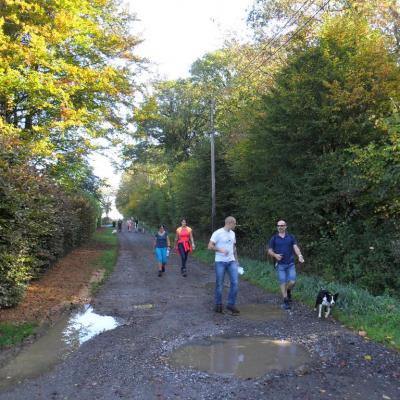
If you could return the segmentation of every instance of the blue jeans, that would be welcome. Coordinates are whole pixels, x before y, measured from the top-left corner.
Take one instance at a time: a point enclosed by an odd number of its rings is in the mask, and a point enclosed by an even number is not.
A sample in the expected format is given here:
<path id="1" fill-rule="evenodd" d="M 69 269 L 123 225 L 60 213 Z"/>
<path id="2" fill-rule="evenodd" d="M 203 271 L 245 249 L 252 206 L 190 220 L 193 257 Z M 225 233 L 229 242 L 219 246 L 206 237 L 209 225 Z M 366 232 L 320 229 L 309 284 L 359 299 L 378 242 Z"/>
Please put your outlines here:
<path id="1" fill-rule="evenodd" d="M 181 259 L 181 271 L 182 273 L 186 272 L 186 265 L 189 253 L 184 250 L 184 245 L 181 243 L 178 244 L 178 249 Z"/>
<path id="2" fill-rule="evenodd" d="M 289 264 L 277 264 L 277 271 L 279 282 L 281 285 L 289 282 L 292 281 L 294 282 L 296 279 L 296 272 L 295 265 L 296 264 L 293 263 Z"/>
<path id="3" fill-rule="evenodd" d="M 222 293 L 224 281 L 225 272 L 228 272 L 230 280 L 230 289 L 228 297 L 228 305 L 234 305 L 235 303 L 238 290 L 238 266 L 236 261 L 231 261 L 227 262 L 215 262 L 216 283 L 215 296 L 215 304 L 219 305 L 222 304 Z"/>

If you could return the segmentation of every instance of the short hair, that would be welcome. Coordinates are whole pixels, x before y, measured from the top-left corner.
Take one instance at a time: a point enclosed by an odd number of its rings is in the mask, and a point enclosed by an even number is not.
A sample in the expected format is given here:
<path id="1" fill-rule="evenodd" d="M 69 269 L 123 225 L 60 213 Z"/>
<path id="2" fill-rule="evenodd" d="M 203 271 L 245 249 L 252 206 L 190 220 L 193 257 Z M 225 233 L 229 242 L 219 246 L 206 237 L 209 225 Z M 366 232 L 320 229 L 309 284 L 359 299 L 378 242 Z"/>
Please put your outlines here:
<path id="1" fill-rule="evenodd" d="M 229 216 L 225 218 L 225 224 L 232 223 L 230 222 L 235 222 L 236 224 L 236 220 L 233 216 Z"/>

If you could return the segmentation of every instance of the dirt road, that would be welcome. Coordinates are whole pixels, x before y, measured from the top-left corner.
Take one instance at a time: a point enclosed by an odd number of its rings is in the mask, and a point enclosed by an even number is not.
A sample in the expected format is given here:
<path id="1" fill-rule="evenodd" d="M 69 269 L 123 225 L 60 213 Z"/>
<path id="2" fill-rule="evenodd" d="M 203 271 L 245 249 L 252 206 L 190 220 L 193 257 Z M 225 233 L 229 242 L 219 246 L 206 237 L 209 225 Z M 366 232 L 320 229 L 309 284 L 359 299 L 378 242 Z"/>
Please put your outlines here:
<path id="1" fill-rule="evenodd" d="M 125 323 L 115 329 L 103 333 L 85 343 L 62 363 L 46 374 L 0 391 L 0 399 L 173 399 L 330 399 L 400 399 L 400 354 L 357 336 L 333 320 L 318 321 L 313 311 L 300 304 L 295 304 L 294 310 L 280 319 L 265 321 L 255 321 L 213 312 L 213 288 L 214 275 L 211 267 L 190 258 L 188 266 L 188 278 L 180 277 L 177 256 L 173 254 L 164 277 L 157 278 L 151 236 L 125 232 L 120 235 L 120 253 L 115 271 L 94 300 L 93 305 L 97 313 L 121 318 Z M 255 379 L 243 379 L 238 377 L 198 371 L 185 367 L 172 367 L 169 361 L 171 352 L 183 345 L 205 343 L 210 336 L 266 336 L 276 339 L 282 339 L 305 346 L 310 355 L 310 360 L 300 368 L 269 372 Z M 241 280 L 237 305 L 268 303 L 278 305 L 279 299 Z"/>

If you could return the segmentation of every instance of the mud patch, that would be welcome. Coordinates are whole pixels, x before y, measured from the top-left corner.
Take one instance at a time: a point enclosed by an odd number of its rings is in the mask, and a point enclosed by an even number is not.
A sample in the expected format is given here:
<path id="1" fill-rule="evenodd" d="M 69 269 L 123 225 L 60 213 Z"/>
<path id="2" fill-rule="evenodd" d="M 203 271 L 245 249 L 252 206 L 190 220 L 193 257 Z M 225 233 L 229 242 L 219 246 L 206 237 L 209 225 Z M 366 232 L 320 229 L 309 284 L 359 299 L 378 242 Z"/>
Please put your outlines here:
<path id="1" fill-rule="evenodd" d="M 277 340 L 262 336 L 255 336 L 251 337 L 211 337 L 207 343 L 190 345 L 179 348 L 170 356 L 169 361 L 170 365 L 177 368 L 187 367 L 210 373 L 226 376 L 234 376 L 245 379 L 256 378 L 261 376 L 271 371 L 277 370 L 282 371 L 302 367 L 311 360 L 307 351 L 302 346 L 283 340 Z"/>

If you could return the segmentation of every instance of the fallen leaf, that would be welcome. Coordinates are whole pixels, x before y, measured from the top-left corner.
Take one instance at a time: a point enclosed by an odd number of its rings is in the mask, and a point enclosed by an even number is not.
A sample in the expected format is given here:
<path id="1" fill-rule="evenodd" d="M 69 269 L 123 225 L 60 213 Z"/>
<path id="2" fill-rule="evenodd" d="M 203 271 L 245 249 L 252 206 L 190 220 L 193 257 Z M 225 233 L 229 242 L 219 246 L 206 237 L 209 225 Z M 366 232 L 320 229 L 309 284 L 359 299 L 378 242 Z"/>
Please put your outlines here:
<path id="1" fill-rule="evenodd" d="M 367 332 L 363 330 L 362 330 L 358 332 L 358 335 L 362 337 L 363 337 L 367 336 Z"/>
<path id="2" fill-rule="evenodd" d="M 371 355 L 366 355 L 364 356 L 365 360 L 369 361 L 373 360 L 372 359 Z"/>

